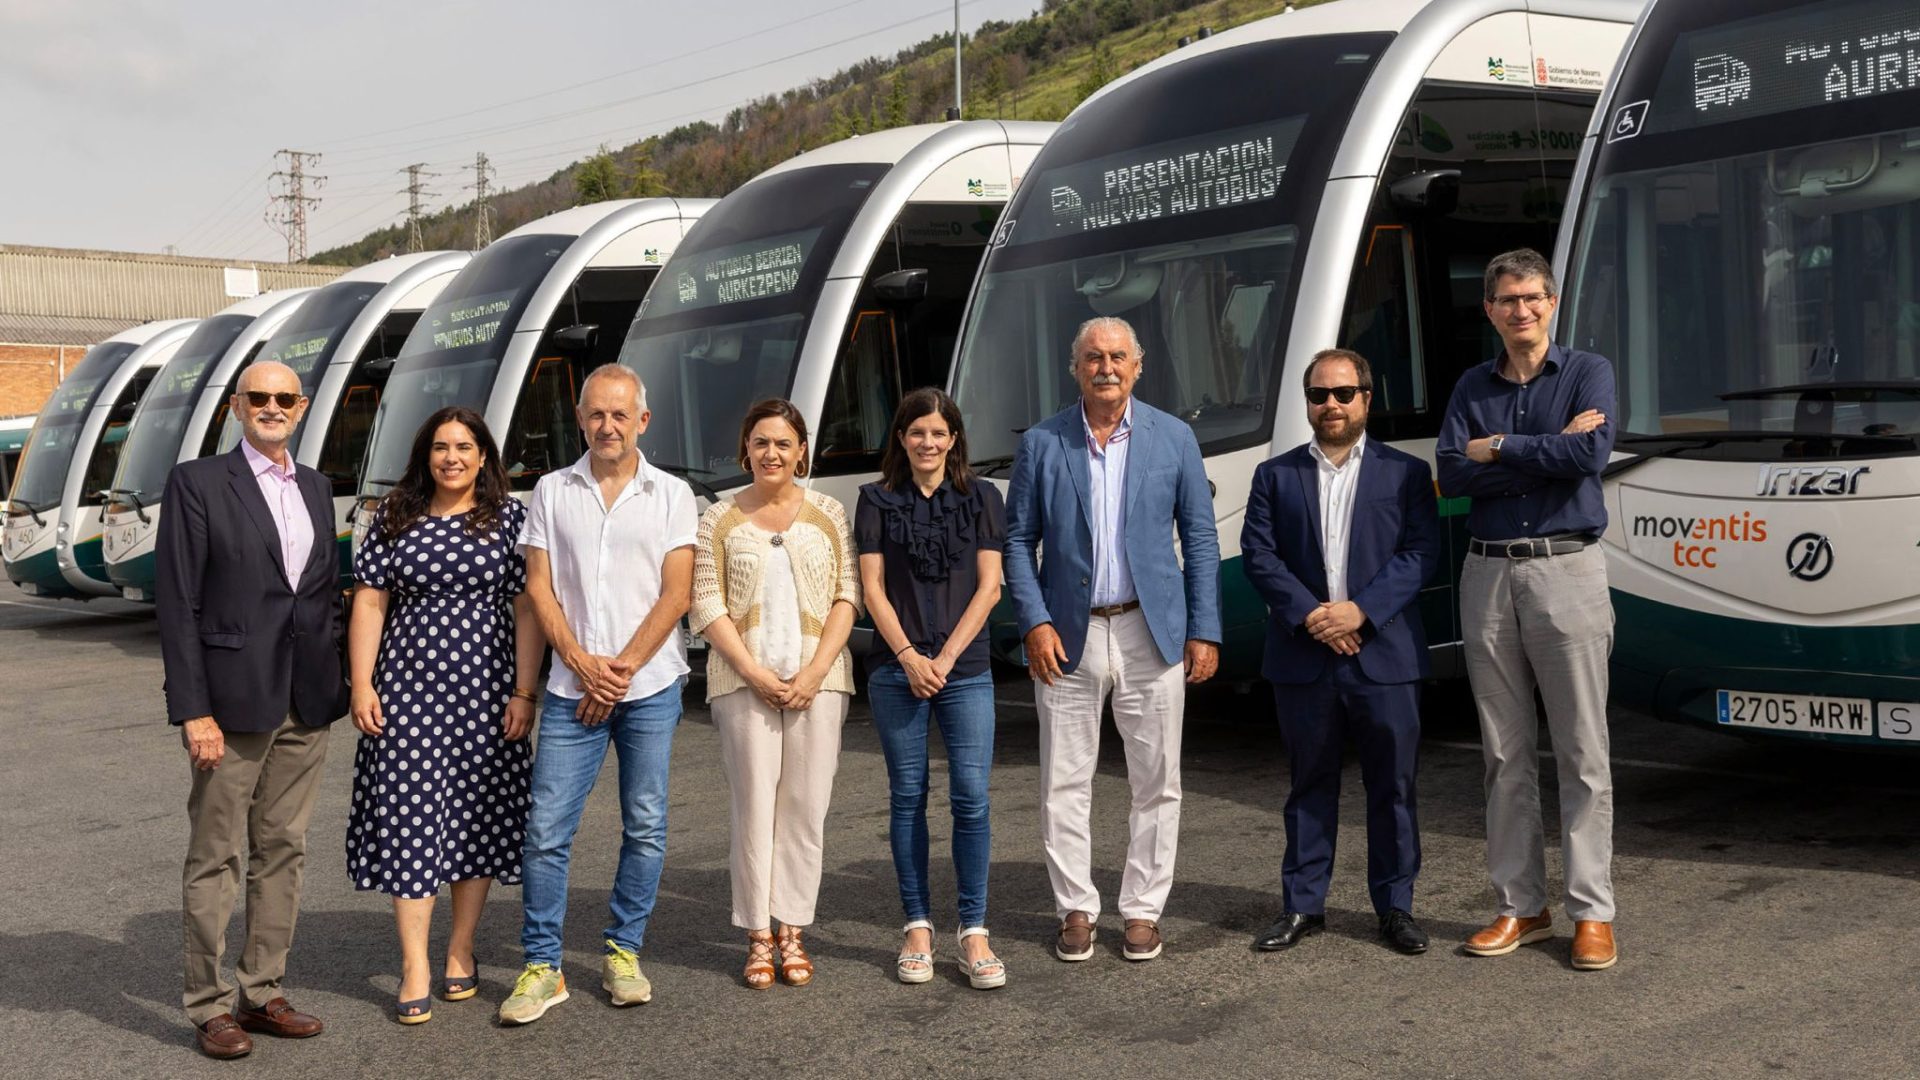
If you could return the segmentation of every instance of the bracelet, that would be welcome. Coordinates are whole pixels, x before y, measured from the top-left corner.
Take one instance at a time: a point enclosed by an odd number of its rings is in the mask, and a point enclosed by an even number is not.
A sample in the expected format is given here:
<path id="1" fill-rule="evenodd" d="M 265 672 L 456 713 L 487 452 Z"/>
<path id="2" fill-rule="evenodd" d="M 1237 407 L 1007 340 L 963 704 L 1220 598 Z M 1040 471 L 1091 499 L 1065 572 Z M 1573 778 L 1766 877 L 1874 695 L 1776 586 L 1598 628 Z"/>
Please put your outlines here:
<path id="1" fill-rule="evenodd" d="M 537 703 L 537 698 L 535 694 L 529 690 L 523 688 L 515 687 L 510 694 L 511 698 L 516 698 L 525 700 L 531 703 Z"/>
<path id="2" fill-rule="evenodd" d="M 896 651 L 893 655 L 896 659 L 903 653 L 916 647 L 910 642 L 909 644 Z"/>

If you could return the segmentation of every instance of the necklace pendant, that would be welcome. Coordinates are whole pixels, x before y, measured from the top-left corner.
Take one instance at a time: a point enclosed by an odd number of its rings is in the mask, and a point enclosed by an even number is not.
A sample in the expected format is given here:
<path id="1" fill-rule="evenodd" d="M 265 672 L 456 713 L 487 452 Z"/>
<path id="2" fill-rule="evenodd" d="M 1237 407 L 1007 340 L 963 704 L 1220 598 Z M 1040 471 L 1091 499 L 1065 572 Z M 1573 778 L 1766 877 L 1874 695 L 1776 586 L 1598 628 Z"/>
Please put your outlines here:
<path id="1" fill-rule="evenodd" d="M 771 536 L 769 543 L 774 547 L 782 547 L 784 544 L 784 533 L 776 533 Z"/>

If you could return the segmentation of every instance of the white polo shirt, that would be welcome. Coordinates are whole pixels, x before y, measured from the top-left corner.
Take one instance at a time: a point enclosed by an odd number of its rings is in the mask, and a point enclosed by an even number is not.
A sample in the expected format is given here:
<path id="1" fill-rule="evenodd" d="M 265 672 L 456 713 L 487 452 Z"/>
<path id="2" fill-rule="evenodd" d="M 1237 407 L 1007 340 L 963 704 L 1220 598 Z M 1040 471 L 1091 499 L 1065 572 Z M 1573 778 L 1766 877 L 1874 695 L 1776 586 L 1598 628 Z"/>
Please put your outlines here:
<path id="1" fill-rule="evenodd" d="M 568 468 L 539 479 L 518 544 L 522 550 L 537 548 L 547 552 L 552 574 L 552 586 L 572 634 L 584 650 L 597 655 L 615 656 L 628 642 L 660 597 L 663 559 L 672 550 L 695 545 L 698 517 L 694 493 L 685 481 L 650 466 L 642 453 L 635 477 L 608 510 L 592 473 L 589 453 Z M 624 701 L 640 700 L 664 689 L 689 672 L 683 639 L 676 629 L 632 679 Z M 572 670 L 556 661 L 547 684 L 549 694 L 576 699 L 585 696 Z"/>

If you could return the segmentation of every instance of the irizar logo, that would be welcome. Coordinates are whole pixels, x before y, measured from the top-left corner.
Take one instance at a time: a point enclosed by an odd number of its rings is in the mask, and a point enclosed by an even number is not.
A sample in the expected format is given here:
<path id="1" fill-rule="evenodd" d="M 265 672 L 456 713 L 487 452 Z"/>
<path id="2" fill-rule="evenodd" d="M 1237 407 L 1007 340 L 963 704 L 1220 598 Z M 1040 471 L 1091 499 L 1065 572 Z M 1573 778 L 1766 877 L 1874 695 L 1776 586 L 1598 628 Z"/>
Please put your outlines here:
<path id="1" fill-rule="evenodd" d="M 1799 580 L 1812 582 L 1823 578 L 1832 569 L 1834 558 L 1831 542 L 1827 536 L 1811 532 L 1801 534 L 1793 539 L 1787 547 L 1786 560 L 1789 574 Z"/>
<path id="2" fill-rule="evenodd" d="M 1856 495 L 1860 477 L 1871 471 L 1870 466 L 1799 466 L 1770 464 L 1762 467 L 1756 493 L 1760 497 L 1811 497 Z"/>

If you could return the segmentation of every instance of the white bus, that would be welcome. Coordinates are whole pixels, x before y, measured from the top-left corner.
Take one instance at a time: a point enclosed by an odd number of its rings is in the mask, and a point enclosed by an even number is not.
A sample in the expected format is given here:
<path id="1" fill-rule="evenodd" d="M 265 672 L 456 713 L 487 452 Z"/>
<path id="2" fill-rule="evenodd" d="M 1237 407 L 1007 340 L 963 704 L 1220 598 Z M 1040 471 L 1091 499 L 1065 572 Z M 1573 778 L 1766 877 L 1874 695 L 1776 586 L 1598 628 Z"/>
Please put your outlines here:
<path id="1" fill-rule="evenodd" d="M 602 202 L 563 211 L 521 226 L 479 252 L 442 292 L 407 338 L 394 365 L 374 419 L 359 488 L 361 510 L 369 511 L 403 473 L 417 428 L 436 410 L 462 404 L 482 413 L 500 447 L 514 490 L 524 496 L 544 473 L 566 467 L 585 451 L 572 410 L 584 372 L 615 359 L 627 328 L 667 259 L 713 200 L 652 198 Z M 355 513 L 355 536 L 365 528 L 367 513 Z"/>
<path id="2" fill-rule="evenodd" d="M 110 590 L 135 600 L 153 600 L 155 546 L 166 478 L 175 463 L 195 459 L 214 451 L 238 371 L 264 341 L 286 321 L 313 290 L 300 288 L 273 291 L 240 301 L 198 323 L 157 375 L 151 392 L 142 399 L 117 469 L 109 473 L 110 483 L 99 485 L 113 502 L 133 507 L 131 516 L 116 513 L 112 551 L 102 551 Z"/>
<path id="3" fill-rule="evenodd" d="M 7 496 L 11 489 L 20 457 L 37 416 L 30 414 L 0 419 L 0 516 L 4 515 Z"/>
<path id="4" fill-rule="evenodd" d="M 972 121 L 904 127 L 848 139 L 797 156 L 764 172 L 720 201 L 688 236 L 627 336 L 619 361 L 642 375 L 653 417 L 641 444 L 652 464 L 685 477 L 708 500 L 749 483 L 738 462 L 739 425 L 749 406 L 762 398 L 788 397 L 808 420 L 813 484 L 852 509 L 859 485 L 874 478 L 896 404 L 904 391 L 945 382 L 968 292 L 1006 202 L 1055 124 L 1027 122 Z"/>
<path id="5" fill-rule="evenodd" d="M 130 425 L 157 372 L 190 335 L 194 319 L 149 322 L 126 330 L 92 347 L 48 400 L 29 436 L 9 502 L 0 550 L 10 578 L 30 595 L 86 599 L 115 593 L 102 568 L 100 505 L 96 495 L 108 485 L 125 450 Z"/>
<path id="6" fill-rule="evenodd" d="M 1562 283 L 1557 339 L 1612 358 L 1619 386 L 1616 453 L 1606 485 L 1610 525 L 1603 538 L 1617 619 L 1613 688 L 1617 699 L 1664 718 L 1854 744 L 1911 745 L 1920 738 L 1920 314 L 1920 6 L 1909 0 L 1656 0 L 1643 17 L 1593 127 L 1558 260 Z"/>
<path id="7" fill-rule="evenodd" d="M 950 387 L 967 419 L 970 448 L 986 475 L 1005 476 L 1021 431 L 1079 400 L 1067 353 L 1077 325 L 1095 315 L 1126 317 L 1141 336 L 1146 365 L 1135 393 L 1190 423 L 1199 440 L 1211 482 L 1222 557 L 1223 674 L 1241 680 L 1257 673 L 1267 611 L 1240 569 L 1239 536 L 1254 467 L 1311 437 L 1299 389 L 1306 361 L 1325 346 L 1350 346 L 1369 358 L 1375 375 L 1370 434 L 1429 459 L 1456 378 L 1500 348 L 1481 308 L 1483 266 L 1493 254 L 1518 246 L 1551 247 L 1587 122 L 1640 5 L 1630 0 L 1345 0 L 1249 23 L 1171 53 L 1104 87 L 1063 121 L 1006 213 L 971 301 Z M 1443 500 L 1449 568 L 1420 599 L 1437 674 L 1461 671 L 1455 579 L 1465 552 L 1465 500 Z M 996 656 L 1019 657 L 1018 632 L 1005 606 L 988 629 Z"/>
<path id="8" fill-rule="evenodd" d="M 316 290 L 256 352 L 251 361 L 277 361 L 293 367 L 310 402 L 293 447 L 296 462 L 318 470 L 331 482 L 335 509 L 335 536 L 341 548 L 343 585 L 350 580 L 351 517 L 373 418 L 397 352 L 422 314 L 472 256 L 468 252 L 440 251 L 395 256 L 351 270 Z M 154 493 L 132 488 L 114 490 L 106 516 L 105 549 L 109 566 L 132 560 L 151 561 L 151 545 L 135 544 L 141 504 Z M 242 437 L 239 422 L 230 412 L 222 423 L 215 453 L 231 451 Z M 151 575 L 129 567 L 120 573 L 141 598 L 149 595 L 140 579 Z"/>

